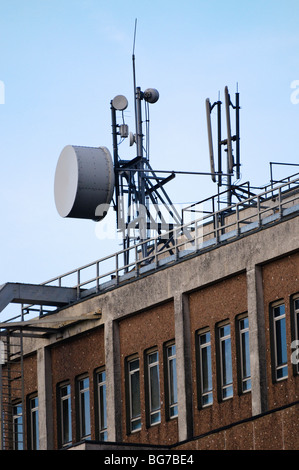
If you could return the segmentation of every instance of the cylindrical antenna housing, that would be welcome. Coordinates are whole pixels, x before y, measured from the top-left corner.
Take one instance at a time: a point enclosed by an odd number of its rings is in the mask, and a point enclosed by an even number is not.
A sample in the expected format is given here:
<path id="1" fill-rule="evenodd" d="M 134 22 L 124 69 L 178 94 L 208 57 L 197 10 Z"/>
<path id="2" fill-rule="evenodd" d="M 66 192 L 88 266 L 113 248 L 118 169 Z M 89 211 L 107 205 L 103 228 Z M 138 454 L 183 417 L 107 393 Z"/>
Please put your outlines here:
<path id="1" fill-rule="evenodd" d="M 228 163 L 228 173 L 233 173 L 233 161 L 232 152 L 231 133 L 230 114 L 229 110 L 230 102 L 230 98 L 228 90 L 228 88 L 226 85 L 224 92 L 225 90 L 225 98 L 226 112 L 227 132 L 227 143 Z"/>
<path id="2" fill-rule="evenodd" d="M 58 213 L 63 217 L 84 219 L 99 220 L 103 219 L 106 214 L 106 210 L 101 217 L 95 217 L 96 208 L 100 205 L 109 205 L 113 196 L 115 178 L 113 164 L 110 152 L 106 147 L 93 148 L 67 145 L 61 152 L 56 168 L 54 188 L 55 202 Z"/>
<path id="3" fill-rule="evenodd" d="M 213 142 L 212 137 L 211 116 L 211 106 L 209 98 L 207 98 L 206 101 L 206 108 L 207 128 L 208 135 L 209 153 L 210 161 L 211 177 L 213 182 L 216 182 L 215 167 L 214 163 L 214 159 Z"/>

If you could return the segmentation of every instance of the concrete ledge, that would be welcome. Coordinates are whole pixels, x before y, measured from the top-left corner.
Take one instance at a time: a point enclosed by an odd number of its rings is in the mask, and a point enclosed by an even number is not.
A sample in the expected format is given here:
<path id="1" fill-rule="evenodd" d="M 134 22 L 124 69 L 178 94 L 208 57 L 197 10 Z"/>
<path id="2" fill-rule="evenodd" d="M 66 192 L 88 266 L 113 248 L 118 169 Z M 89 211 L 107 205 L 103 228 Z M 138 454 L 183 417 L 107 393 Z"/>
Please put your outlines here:
<path id="1" fill-rule="evenodd" d="M 76 289 L 72 288 L 30 284 L 12 283 L 6 283 L 0 287 L 0 312 L 10 303 L 18 303 L 43 305 L 52 306 L 61 306 L 66 305 L 77 300 L 77 293 Z"/>

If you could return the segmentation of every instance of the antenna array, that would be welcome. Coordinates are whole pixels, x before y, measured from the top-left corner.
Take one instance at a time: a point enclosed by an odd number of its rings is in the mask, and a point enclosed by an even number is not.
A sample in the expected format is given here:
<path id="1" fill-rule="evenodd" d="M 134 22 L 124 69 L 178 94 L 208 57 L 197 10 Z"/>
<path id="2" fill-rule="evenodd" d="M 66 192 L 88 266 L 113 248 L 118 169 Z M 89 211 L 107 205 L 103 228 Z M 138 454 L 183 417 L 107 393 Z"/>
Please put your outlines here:
<path id="1" fill-rule="evenodd" d="M 167 247 L 172 248 L 177 237 L 182 235 L 183 217 L 175 208 L 165 190 L 165 185 L 179 173 L 205 175 L 211 175 L 213 182 L 218 182 L 218 190 L 227 181 L 229 198 L 227 202 L 230 206 L 232 194 L 236 192 L 236 187 L 232 185 L 231 179 L 236 168 L 237 180 L 240 176 L 239 133 L 239 94 L 236 92 L 236 105 L 232 104 L 227 87 L 225 87 L 227 138 L 222 141 L 221 130 L 221 101 L 219 100 L 211 105 L 210 100 L 206 99 L 206 110 L 208 130 L 211 173 L 154 170 L 150 165 L 148 147 L 144 155 L 144 137 L 148 143 L 148 118 L 145 134 L 143 128 L 142 103 L 144 103 L 147 118 L 149 114 L 149 106 L 159 100 L 159 92 L 152 87 L 143 91 L 136 84 L 135 60 L 136 20 L 135 25 L 132 60 L 133 68 L 135 119 L 135 133 L 130 132 L 124 118 L 124 112 L 128 105 L 128 99 L 122 95 L 115 96 L 110 103 L 111 113 L 113 156 L 105 146 L 97 148 L 73 146 L 66 146 L 60 154 L 55 175 L 55 201 L 57 210 L 62 217 L 68 217 L 88 219 L 99 221 L 105 217 L 110 207 L 115 208 L 117 228 L 122 234 L 125 265 L 129 266 L 130 246 L 142 242 L 142 258 L 151 261 L 151 254 Z M 218 126 L 218 169 L 215 168 L 212 133 L 211 112 L 217 106 Z M 136 145 L 136 157 L 129 159 L 121 158 L 119 154 L 119 139 L 129 138 L 130 146 Z M 236 111 L 236 134 L 231 136 L 230 107 Z M 227 155 L 227 173 L 222 172 L 222 148 L 225 144 Z M 232 143 L 236 143 L 236 162 L 233 156 Z M 185 229 L 183 234 L 188 240 L 193 238 Z M 152 237 L 157 237 L 153 245 Z"/>
<path id="2" fill-rule="evenodd" d="M 225 202 L 229 207 L 232 202 L 232 197 L 235 196 L 239 199 L 243 198 L 244 187 L 233 184 L 232 180 L 234 176 L 237 182 L 241 177 L 240 144 L 240 115 L 239 92 L 237 91 L 235 95 L 235 104 L 232 103 L 227 85 L 224 89 L 224 97 L 226 124 L 226 132 L 227 136 L 224 140 L 222 137 L 222 122 L 221 118 L 222 106 L 220 99 L 212 104 L 209 98 L 206 99 L 206 107 L 207 127 L 210 163 L 212 182 L 217 182 L 219 195 L 221 186 L 225 185 L 227 188 L 226 194 L 227 198 Z M 217 172 L 215 170 L 215 162 L 213 144 L 211 113 L 215 107 L 217 111 Z M 232 130 L 230 114 L 230 107 L 235 111 L 235 134 L 232 136 Z M 227 168 L 226 175 L 224 175 L 222 169 L 223 147 L 225 148 L 226 156 L 226 166 Z M 251 192 L 246 191 L 247 197 L 251 195 Z M 223 202 L 219 198 L 218 205 Z M 218 172 L 218 178 L 215 177 Z M 233 151 L 235 149 L 235 156 Z"/>

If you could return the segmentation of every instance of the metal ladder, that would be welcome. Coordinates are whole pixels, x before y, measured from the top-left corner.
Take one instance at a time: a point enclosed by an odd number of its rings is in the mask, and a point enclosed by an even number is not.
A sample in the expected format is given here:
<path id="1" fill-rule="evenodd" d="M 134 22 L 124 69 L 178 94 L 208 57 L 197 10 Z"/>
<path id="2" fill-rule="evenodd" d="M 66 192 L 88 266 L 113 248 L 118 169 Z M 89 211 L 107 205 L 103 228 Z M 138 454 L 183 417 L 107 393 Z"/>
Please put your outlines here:
<path id="1" fill-rule="evenodd" d="M 24 450 L 24 380 L 23 357 L 23 335 L 21 330 L 15 330 L 11 331 L 8 329 L 1 332 L 0 340 L 2 341 L 2 365 L 0 364 L 0 449 L 3 450 Z"/>

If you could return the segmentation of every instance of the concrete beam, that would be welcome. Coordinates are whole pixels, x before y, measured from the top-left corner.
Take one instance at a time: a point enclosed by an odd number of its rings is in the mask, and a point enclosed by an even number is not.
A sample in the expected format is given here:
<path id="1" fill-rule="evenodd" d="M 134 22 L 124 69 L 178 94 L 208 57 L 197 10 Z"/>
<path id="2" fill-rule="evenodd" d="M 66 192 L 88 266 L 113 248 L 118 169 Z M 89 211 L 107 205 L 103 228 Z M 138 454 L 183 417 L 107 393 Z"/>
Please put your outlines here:
<path id="1" fill-rule="evenodd" d="M 188 296 L 177 292 L 174 298 L 175 337 L 176 349 L 176 355 L 178 394 L 178 423 L 179 441 L 185 440 L 193 436 L 193 428 L 192 383 L 191 358 L 191 339 L 190 320 Z"/>
<path id="2" fill-rule="evenodd" d="M 51 352 L 46 348 L 40 348 L 37 352 L 37 373 L 38 395 L 38 408 L 39 430 L 39 444 L 40 450 L 50 450 L 54 448 L 53 437 L 53 418 L 52 395 L 52 384 L 51 361 Z"/>
<path id="3" fill-rule="evenodd" d="M 66 305 L 77 300 L 77 293 L 75 288 L 62 287 L 30 284 L 12 283 L 6 283 L 0 287 L 0 313 L 10 303 L 18 303 L 42 305 L 53 306 L 61 306 Z"/>
<path id="4" fill-rule="evenodd" d="M 255 266 L 247 269 L 247 287 L 248 309 L 249 329 L 250 333 L 249 337 L 250 357 L 251 378 L 252 388 L 251 386 L 252 412 L 253 416 L 267 411 L 267 374 L 265 324 L 264 307 L 263 284 L 261 266 Z"/>
<path id="5" fill-rule="evenodd" d="M 107 412 L 108 440 L 111 441 L 122 442 L 122 415 L 121 386 L 120 388 L 121 380 L 120 351 L 119 332 L 119 323 L 109 319 L 105 323 L 105 350 L 106 374 L 107 398 Z"/>

